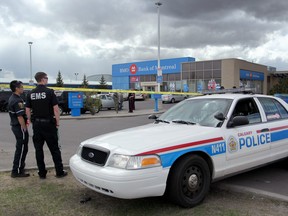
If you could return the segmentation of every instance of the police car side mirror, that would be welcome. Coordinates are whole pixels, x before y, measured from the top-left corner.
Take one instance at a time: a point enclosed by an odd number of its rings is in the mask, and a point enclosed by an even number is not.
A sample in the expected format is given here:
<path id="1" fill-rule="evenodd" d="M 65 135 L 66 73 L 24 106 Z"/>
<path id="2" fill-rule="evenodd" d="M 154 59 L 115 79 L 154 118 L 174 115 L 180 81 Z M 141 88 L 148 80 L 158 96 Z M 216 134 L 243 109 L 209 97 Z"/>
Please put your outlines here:
<path id="1" fill-rule="evenodd" d="M 235 116 L 232 120 L 228 122 L 227 127 L 229 127 L 229 128 L 238 126 L 245 125 L 249 124 L 249 121 L 247 117 L 245 116 Z"/>
<path id="2" fill-rule="evenodd" d="M 148 119 L 150 119 L 156 120 L 158 117 L 154 114 L 150 115 L 149 114 Z"/>
<path id="3" fill-rule="evenodd" d="M 224 114 L 219 112 L 220 113 L 215 114 L 214 117 L 215 118 L 220 121 L 224 121 L 225 119 L 225 118 Z"/>

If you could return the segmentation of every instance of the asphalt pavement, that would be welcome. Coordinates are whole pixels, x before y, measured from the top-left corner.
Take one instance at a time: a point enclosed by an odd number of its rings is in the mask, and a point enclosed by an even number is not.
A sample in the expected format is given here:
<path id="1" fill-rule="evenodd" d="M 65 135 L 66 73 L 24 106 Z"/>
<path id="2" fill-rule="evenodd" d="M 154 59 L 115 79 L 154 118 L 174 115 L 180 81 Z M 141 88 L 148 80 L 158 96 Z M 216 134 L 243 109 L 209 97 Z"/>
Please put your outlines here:
<path id="1" fill-rule="evenodd" d="M 288 202 L 288 186 L 287 182 L 288 178 L 288 160 L 279 162 L 238 175 L 216 182 L 212 184 L 212 187 L 218 187 L 226 190 L 230 190 L 243 193 L 250 193 Z M 123 110 L 116 113 L 115 110 L 105 111 L 101 111 L 93 115 L 87 114 L 78 116 L 74 116 L 68 115 L 61 116 L 61 120 L 80 119 L 103 118 L 130 117 L 144 115 L 154 114 L 158 115 L 164 112 L 167 109 L 160 106 L 158 110 L 152 109 L 140 109 L 136 110 L 132 113 L 128 113 L 127 110 Z M 7 167 L 1 167 L 0 171 L 7 171 L 11 170 L 10 165 L 6 168 Z"/>

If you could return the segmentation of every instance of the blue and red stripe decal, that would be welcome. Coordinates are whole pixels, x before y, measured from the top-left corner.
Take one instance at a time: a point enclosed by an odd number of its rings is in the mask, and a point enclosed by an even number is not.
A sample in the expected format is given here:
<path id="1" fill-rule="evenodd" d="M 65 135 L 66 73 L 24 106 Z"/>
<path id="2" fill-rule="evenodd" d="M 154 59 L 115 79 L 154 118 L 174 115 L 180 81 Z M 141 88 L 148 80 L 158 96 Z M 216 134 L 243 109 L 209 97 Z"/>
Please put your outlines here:
<path id="1" fill-rule="evenodd" d="M 221 137 L 217 137 L 215 138 L 214 138 L 203 140 L 187 143 L 172 146 L 153 150 L 145 152 L 138 154 L 138 156 L 148 155 L 153 154 L 158 154 L 161 158 L 163 168 L 164 167 L 168 167 L 170 166 L 182 155 L 192 151 L 201 151 L 206 153 L 211 156 L 222 154 L 226 153 L 226 145 L 225 140 Z M 216 151 L 214 150 L 217 149 Z"/>
<path id="2" fill-rule="evenodd" d="M 223 137 L 216 137 L 218 138 L 214 138 L 203 140 L 197 141 L 183 144 L 177 145 L 172 146 L 158 149 L 145 152 L 138 154 L 139 156 L 141 155 L 158 154 L 159 154 L 170 151 L 175 151 L 180 150 L 186 148 L 198 146 L 203 145 L 210 143 L 213 143 L 223 141 Z"/>

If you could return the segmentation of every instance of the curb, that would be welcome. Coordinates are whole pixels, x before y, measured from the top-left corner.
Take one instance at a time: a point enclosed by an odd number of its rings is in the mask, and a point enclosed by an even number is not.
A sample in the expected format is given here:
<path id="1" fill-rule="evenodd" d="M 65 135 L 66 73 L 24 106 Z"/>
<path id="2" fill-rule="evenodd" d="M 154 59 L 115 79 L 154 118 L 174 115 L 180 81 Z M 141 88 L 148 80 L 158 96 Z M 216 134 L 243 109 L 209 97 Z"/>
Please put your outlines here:
<path id="1" fill-rule="evenodd" d="M 262 190 L 252 188 L 243 186 L 236 185 L 232 185 L 228 183 L 221 183 L 220 182 L 213 184 L 215 188 L 216 187 L 223 190 L 236 192 L 239 193 L 249 193 L 257 195 L 260 195 L 267 198 L 274 199 L 281 201 L 283 201 L 288 202 L 288 196 L 283 195 L 270 192 Z"/>
<path id="2" fill-rule="evenodd" d="M 131 117 L 147 115 L 155 114 L 155 115 L 164 113 L 165 111 L 166 110 L 157 111 L 157 112 L 153 110 L 146 110 L 143 112 L 144 111 L 137 113 L 138 112 L 130 113 L 115 113 L 111 114 L 97 115 L 98 114 L 86 116 L 85 115 L 75 116 L 70 116 L 72 115 L 66 116 L 60 116 L 60 120 L 82 120 L 86 119 L 103 118 L 114 118 Z"/>

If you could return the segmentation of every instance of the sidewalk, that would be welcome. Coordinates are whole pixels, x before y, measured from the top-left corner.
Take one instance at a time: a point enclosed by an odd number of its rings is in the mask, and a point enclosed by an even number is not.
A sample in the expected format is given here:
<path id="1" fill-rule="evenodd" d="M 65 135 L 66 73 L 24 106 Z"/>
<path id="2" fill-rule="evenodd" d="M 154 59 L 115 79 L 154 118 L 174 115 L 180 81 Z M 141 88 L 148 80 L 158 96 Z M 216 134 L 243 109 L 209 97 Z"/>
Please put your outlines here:
<path id="1" fill-rule="evenodd" d="M 132 117 L 136 116 L 147 115 L 147 116 L 152 114 L 159 115 L 166 111 L 167 110 L 161 109 L 157 111 L 156 111 L 153 109 L 148 109 L 134 110 L 133 113 L 129 113 L 125 108 L 125 110 L 121 110 L 117 114 L 115 110 L 102 110 L 94 115 L 92 115 L 89 113 L 82 114 L 79 116 L 64 115 L 60 116 L 60 119 L 63 120 L 87 119 L 100 118 L 106 118 L 125 117 Z"/>

